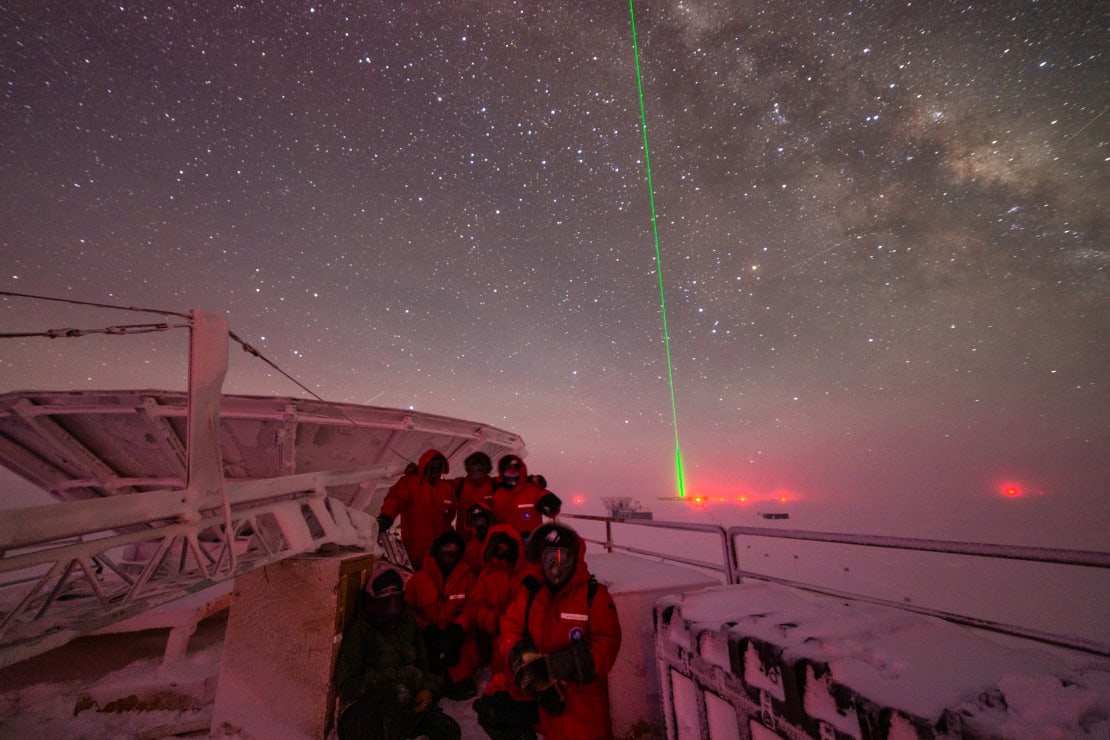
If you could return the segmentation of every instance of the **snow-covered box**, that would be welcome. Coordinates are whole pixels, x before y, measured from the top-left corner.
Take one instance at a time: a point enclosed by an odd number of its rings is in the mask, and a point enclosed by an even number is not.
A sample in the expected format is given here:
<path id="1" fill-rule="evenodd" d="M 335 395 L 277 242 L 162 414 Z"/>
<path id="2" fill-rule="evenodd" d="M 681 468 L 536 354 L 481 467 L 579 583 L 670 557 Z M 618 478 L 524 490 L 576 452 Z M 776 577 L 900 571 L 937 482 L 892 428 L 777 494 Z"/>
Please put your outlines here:
<path id="1" fill-rule="evenodd" d="M 900 609 L 801 591 L 778 585 L 753 581 L 663 597 L 655 603 L 655 646 L 668 739 L 700 740 L 796 738 L 853 739 L 1110 737 L 1110 661 L 1097 656 L 1073 654 L 1013 638 L 1005 638 Z"/>

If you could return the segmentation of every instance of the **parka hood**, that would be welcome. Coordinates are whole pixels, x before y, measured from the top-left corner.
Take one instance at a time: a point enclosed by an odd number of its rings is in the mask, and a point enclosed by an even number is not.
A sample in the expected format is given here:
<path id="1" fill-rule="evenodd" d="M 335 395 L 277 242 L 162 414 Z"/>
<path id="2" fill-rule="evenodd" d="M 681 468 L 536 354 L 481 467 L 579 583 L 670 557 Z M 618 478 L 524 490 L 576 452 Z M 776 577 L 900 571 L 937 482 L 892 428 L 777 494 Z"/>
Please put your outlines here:
<path id="1" fill-rule="evenodd" d="M 492 546 L 505 539 L 511 540 L 517 546 L 517 559 L 515 563 L 509 564 L 503 563 L 498 566 L 508 570 L 516 570 L 521 569 L 526 561 L 525 552 L 525 545 L 519 532 L 514 526 L 507 524 L 498 524 L 491 528 L 483 544 L 482 557 L 484 563 L 493 564 L 493 559 L 490 551 Z"/>
<path id="2" fill-rule="evenodd" d="M 526 480 L 528 476 L 527 466 L 522 458 L 514 454 L 509 454 L 500 458 L 497 468 L 499 476 L 503 477 L 506 469 L 510 463 L 515 462 L 519 463 L 521 470 L 521 480 Z"/>
<path id="3" fill-rule="evenodd" d="M 445 455 L 435 449 L 428 449 L 419 458 L 418 463 L 420 474 L 424 476 L 427 465 L 437 456 L 443 458 L 443 470 L 441 476 L 444 477 L 450 472 L 449 463 Z"/>

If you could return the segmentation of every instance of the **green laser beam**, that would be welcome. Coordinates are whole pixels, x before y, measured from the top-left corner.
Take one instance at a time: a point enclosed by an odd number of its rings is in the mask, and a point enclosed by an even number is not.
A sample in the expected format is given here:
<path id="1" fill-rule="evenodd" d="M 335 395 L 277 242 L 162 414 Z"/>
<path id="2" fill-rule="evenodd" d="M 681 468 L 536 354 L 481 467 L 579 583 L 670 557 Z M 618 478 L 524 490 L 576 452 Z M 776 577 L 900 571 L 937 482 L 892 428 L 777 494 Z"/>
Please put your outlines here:
<path id="1" fill-rule="evenodd" d="M 648 185 L 652 228 L 662 317 L 664 341 L 674 434 L 675 454 L 678 493 L 680 498 L 685 497 L 681 450 L 680 450 L 672 359 L 665 301 L 659 236 L 650 159 L 642 79 L 633 6 L 633 0 L 629 0 L 629 8 L 637 85 L 643 140 L 644 159 Z"/>

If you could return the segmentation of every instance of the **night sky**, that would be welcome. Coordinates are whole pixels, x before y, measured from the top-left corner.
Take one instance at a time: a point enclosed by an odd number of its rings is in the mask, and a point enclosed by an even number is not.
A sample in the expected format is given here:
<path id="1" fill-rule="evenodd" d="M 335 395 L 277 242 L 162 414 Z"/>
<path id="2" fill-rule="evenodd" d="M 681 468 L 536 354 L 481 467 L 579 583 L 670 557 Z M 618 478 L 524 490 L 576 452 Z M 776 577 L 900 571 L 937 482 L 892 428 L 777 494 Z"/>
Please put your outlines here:
<path id="1" fill-rule="evenodd" d="M 481 421 L 520 433 L 552 489 L 587 510 L 603 494 L 630 494 L 649 506 L 675 493 L 675 440 L 629 9 L 622 1 L 244 2 L 0 1 L 0 289 L 97 303 L 225 314 L 233 331 L 325 400 L 403 407 Z M 643 0 L 635 8 L 686 493 L 721 497 L 739 520 L 785 495 L 799 511 L 829 511 L 828 518 L 796 516 L 797 526 L 842 528 L 868 510 L 887 512 L 890 532 L 1001 539 L 1016 527 L 1028 541 L 1098 544 L 1110 526 L 1110 64 L 1110 17 L 1104 2 L 870 2 Z M 0 389 L 184 388 L 187 335 L 178 331 L 155 334 L 0 340 Z M 160 317 L 0 296 L 0 332 L 158 322 Z M 307 396 L 303 389 L 234 347 L 227 392 Z"/>

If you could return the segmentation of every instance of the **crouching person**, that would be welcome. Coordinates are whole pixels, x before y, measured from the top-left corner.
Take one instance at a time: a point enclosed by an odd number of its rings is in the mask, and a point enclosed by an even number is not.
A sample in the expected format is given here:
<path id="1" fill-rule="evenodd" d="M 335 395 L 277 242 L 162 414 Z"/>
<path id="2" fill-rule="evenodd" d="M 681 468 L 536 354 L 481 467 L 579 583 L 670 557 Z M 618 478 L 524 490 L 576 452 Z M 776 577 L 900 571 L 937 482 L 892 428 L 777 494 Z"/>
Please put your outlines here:
<path id="1" fill-rule="evenodd" d="M 547 740 L 610 740 L 612 736 L 607 677 L 616 659 L 622 639 L 616 608 L 606 587 L 592 578 L 584 560 L 585 544 L 572 529 L 551 522 L 536 529 L 528 540 L 525 555 L 539 571 L 526 577 L 521 590 L 501 621 L 500 645 L 507 649 L 509 668 L 516 685 L 537 700 L 539 711 L 538 731 Z"/>
<path id="2" fill-rule="evenodd" d="M 462 734 L 459 725 L 435 705 L 441 680 L 428 671 L 427 655 L 420 629 L 403 597 L 404 581 L 399 570 L 380 562 L 373 571 L 363 594 L 363 602 L 345 630 L 337 656 L 334 678 L 338 697 L 337 733 L 340 740 L 391 740 L 425 735 L 434 740 L 459 740 Z"/>

